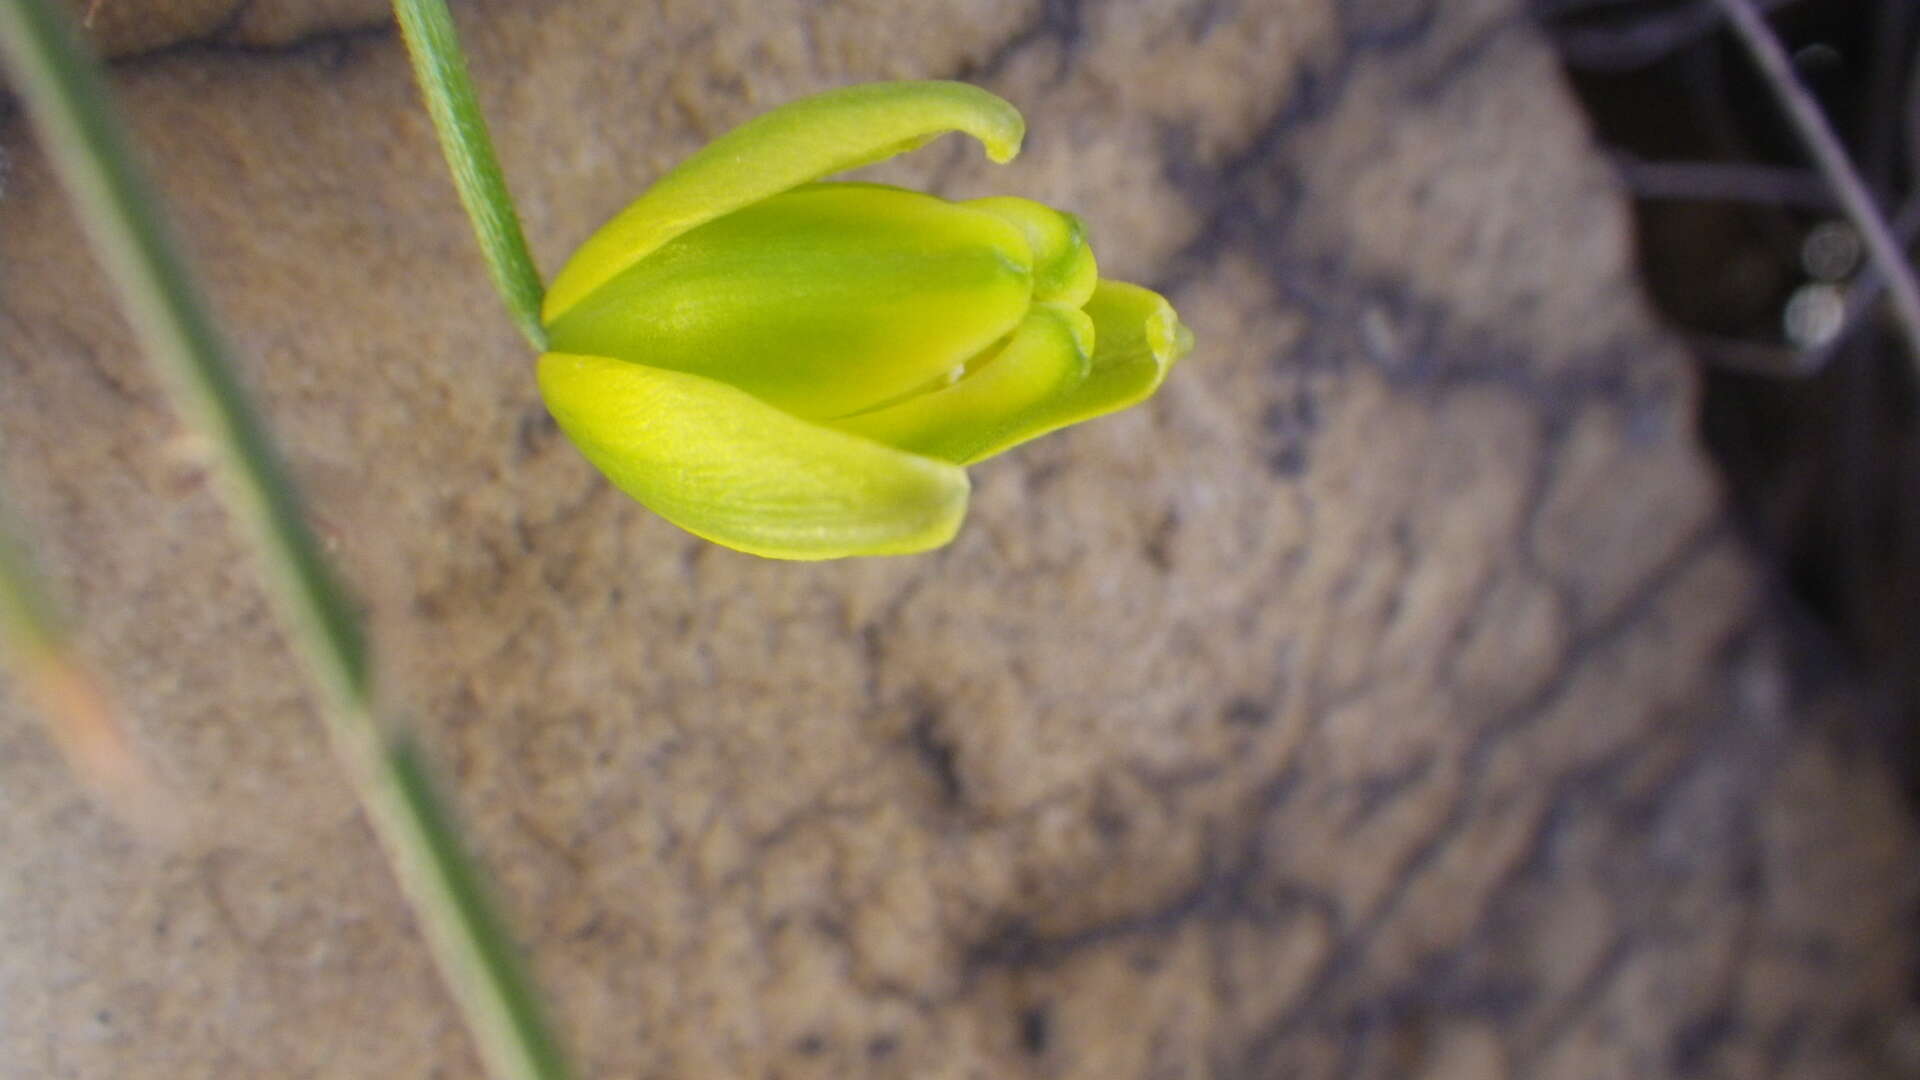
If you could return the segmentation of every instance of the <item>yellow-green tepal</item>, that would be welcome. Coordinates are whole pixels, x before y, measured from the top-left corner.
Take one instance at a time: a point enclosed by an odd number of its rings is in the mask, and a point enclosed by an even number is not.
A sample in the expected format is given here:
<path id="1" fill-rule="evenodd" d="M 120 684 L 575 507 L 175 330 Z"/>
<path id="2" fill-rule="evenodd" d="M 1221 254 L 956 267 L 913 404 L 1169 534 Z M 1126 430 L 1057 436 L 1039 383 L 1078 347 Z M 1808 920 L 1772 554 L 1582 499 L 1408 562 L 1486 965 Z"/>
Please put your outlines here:
<path id="1" fill-rule="evenodd" d="M 1164 298 L 1134 285 L 1100 280 L 1079 219 L 1024 199 L 1000 197 L 958 203 L 885 185 L 818 182 L 821 177 L 882 160 L 956 129 L 977 137 L 997 163 L 1017 154 L 1025 125 L 1013 106 L 980 89 L 954 82 L 866 84 L 802 99 L 754 119 L 691 156 L 590 238 L 554 280 L 542 310 L 552 349 L 539 361 L 540 390 L 562 430 L 617 486 L 675 524 L 714 542 L 769 558 L 815 559 L 921 551 L 949 541 L 964 514 L 969 488 L 963 467 L 1041 434 L 1143 400 L 1192 341 Z"/>

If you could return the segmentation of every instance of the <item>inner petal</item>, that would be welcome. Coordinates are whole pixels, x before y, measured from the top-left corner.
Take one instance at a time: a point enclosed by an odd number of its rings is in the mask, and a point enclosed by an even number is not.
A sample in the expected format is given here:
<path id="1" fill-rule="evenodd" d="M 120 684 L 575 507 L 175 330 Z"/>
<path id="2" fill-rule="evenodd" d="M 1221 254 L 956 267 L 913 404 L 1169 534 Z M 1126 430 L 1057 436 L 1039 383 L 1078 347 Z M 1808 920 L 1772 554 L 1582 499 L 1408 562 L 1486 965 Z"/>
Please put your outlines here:
<path id="1" fill-rule="evenodd" d="M 833 427 L 903 450 L 962 465 L 1005 449 L 1047 429 L 1035 426 L 1032 419 L 1045 413 L 1045 403 L 1072 390 L 1088 373 L 1096 334 L 1089 316 L 1076 309 L 1041 302 L 1037 303 L 1003 348 L 978 363 L 954 383 L 882 408 L 829 422 Z"/>
<path id="2" fill-rule="evenodd" d="M 1026 237 L 1033 256 L 1035 300 L 1053 302 L 1069 307 L 1080 307 L 1088 301 L 1097 285 L 1098 271 L 1084 223 L 1076 216 L 1027 199 L 1008 196 L 997 196 L 966 201 L 962 205 L 994 214 L 1020 229 Z"/>

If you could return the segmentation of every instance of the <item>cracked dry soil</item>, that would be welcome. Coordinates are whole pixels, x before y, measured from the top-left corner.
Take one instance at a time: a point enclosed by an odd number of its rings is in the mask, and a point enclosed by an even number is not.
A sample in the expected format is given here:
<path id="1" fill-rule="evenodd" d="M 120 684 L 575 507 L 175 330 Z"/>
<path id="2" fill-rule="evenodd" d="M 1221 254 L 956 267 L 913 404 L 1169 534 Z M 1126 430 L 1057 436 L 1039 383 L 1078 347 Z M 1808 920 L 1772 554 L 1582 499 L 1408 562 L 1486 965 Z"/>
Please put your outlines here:
<path id="1" fill-rule="evenodd" d="M 110 1 L 119 85 L 198 267 L 374 626 L 392 693 L 438 755 L 588 1075 L 634 1077 L 1872 1077 L 1918 1075 L 1912 1007 L 1916 832 L 1885 764 L 1855 737 L 1857 702 L 1802 654 L 1778 590 L 1739 543 L 1695 442 L 1692 378 L 1636 291 L 1626 213 L 1544 46 L 1512 0 L 1222 0 L 868 5 L 702 0 L 639 15 L 620 1 L 457 5 L 482 95 L 537 255 L 547 268 L 654 174 L 773 101 L 856 79 L 947 76 L 976 80 L 1023 106 L 1033 131 L 1024 157 L 998 170 L 952 139 L 880 172 L 957 195 L 1013 190 L 1083 213 L 1112 274 L 1170 291 L 1202 343 L 1151 406 L 1049 439 L 975 469 L 976 508 L 956 545 L 930 557 L 821 565 L 774 565 L 699 544 L 609 491 L 545 420 L 520 343 L 493 304 L 393 38 L 372 4 L 181 3 L 153 23 Z M 0 403 L 8 484 L 158 770 L 196 809 L 180 844 L 146 846 L 89 804 L 17 702 L 0 713 L 0 1075 L 66 1077 L 472 1075 L 470 1050 L 342 782 L 203 471 L 140 361 L 21 122 L 5 118 Z"/>

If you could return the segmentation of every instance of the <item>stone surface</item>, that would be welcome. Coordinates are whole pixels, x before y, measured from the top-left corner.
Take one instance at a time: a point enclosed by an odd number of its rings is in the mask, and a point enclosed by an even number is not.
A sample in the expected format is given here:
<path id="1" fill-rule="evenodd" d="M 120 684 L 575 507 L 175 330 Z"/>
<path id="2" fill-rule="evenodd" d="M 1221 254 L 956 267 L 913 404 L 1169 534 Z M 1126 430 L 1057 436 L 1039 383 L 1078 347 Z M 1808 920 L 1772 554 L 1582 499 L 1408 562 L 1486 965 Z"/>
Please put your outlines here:
<path id="1" fill-rule="evenodd" d="M 857 79 L 946 76 L 980 81 L 1028 111 L 1029 150 L 1003 169 L 952 139 L 878 172 L 955 195 L 1013 190 L 1084 214 L 1110 273 L 1166 288 L 1201 341 L 1153 404 L 976 467 L 974 511 L 955 545 L 929 557 L 817 565 L 770 564 L 693 541 L 608 489 L 546 421 L 521 343 L 494 304 L 391 33 L 314 29 L 290 49 L 175 50 L 122 65 L 119 86 L 212 296 L 379 638 L 391 697 L 439 757 L 588 1075 L 639 1077 L 1872 1077 L 1916 1074 L 1911 986 L 1917 837 L 1885 766 L 1853 739 L 1847 695 L 1806 685 L 1772 589 L 1740 546 L 1694 444 L 1685 358 L 1653 326 L 1632 284 L 1626 216 L 1542 45 L 1508 0 L 844 5 L 581 2 L 460 7 L 481 94 L 544 267 L 674 160 L 769 103 Z M 7 121 L 0 404 L 7 482 L 159 774 L 194 807 L 179 841 L 150 845 L 89 803 L 17 701 L 0 716 L 0 1076 L 472 1075 L 473 1057 L 324 743 L 190 437 L 177 426 L 118 318 L 31 141 Z"/>
<path id="2" fill-rule="evenodd" d="M 276 49 L 358 28 L 370 29 L 392 23 L 391 6 L 384 0 L 64 0 L 99 49 L 110 57 L 136 56 L 167 49 L 240 50 Z"/>

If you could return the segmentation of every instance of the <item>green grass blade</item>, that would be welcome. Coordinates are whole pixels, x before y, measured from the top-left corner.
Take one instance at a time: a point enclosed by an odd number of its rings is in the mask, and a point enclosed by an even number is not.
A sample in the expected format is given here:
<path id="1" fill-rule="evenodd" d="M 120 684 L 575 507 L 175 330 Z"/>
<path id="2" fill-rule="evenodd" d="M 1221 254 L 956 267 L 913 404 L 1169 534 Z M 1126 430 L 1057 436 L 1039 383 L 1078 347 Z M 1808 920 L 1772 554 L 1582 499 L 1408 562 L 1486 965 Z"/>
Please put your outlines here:
<path id="1" fill-rule="evenodd" d="M 470 219 L 495 284 L 517 325 L 536 351 L 545 352 L 548 343 L 539 312 L 544 289 L 528 249 L 479 107 L 445 0 L 394 0 L 394 8 L 421 90 L 461 200 Z"/>
<path id="2" fill-rule="evenodd" d="M 208 311 L 191 285 L 109 103 L 103 73 L 60 10 L 47 0 L 0 0 L 0 53 L 135 328 L 185 416 L 209 437 L 219 456 L 219 475 L 231 509 L 261 557 L 270 595 L 293 633 L 292 642 L 319 679 L 324 717 L 337 755 L 349 774 L 491 1071 L 502 1080 L 562 1078 L 567 1072 L 510 940 L 483 902 L 480 874 L 465 855 L 446 813 L 427 787 L 418 754 L 404 736 L 381 724 L 374 713 L 366 652 L 352 608 L 320 554 L 281 459 L 233 376 Z"/>
<path id="3" fill-rule="evenodd" d="M 225 363 L 219 338 L 165 230 L 108 104 L 103 77 L 60 13 L 39 0 L 0 1 L 0 40 L 14 81 L 79 212 L 79 217 L 139 336 L 192 421 L 245 466 L 229 470 L 244 521 L 263 523 L 261 538 L 280 587 L 292 591 L 301 631 L 323 643 L 325 677 L 343 695 L 365 697 L 367 677 L 365 649 L 350 607 L 333 581 L 299 512 L 286 472 Z"/>
<path id="4" fill-rule="evenodd" d="M 388 740 L 385 775 L 390 778 L 392 797 L 402 804 L 392 816 L 415 825 L 421 830 L 421 848 L 432 861 L 431 869 L 422 867 L 423 883 L 436 890 L 435 908 L 458 912 L 458 919 L 442 920 L 427 927 L 428 934 L 463 934 L 461 939 L 443 941 L 438 950 L 464 966 L 454 985 L 492 987 L 493 993 L 475 996 L 466 1006 L 469 1016 L 485 1016 L 478 1028 L 496 1043 L 487 1056 L 494 1061 L 513 1061 L 513 1075 L 556 1079 L 568 1075 L 564 1054 L 545 1018 L 544 1007 L 531 980 L 525 976 L 519 951 L 508 935 L 495 929 L 503 925 L 493 906 L 490 888 L 466 853 L 457 826 L 436 794 L 428 764 L 414 741 L 402 734 Z M 466 932 L 465 927 L 489 928 L 485 933 Z"/>

